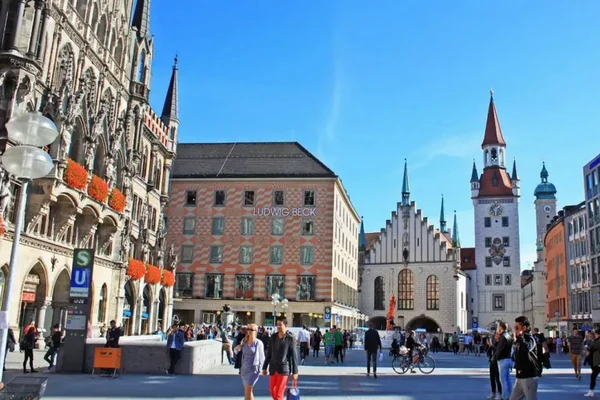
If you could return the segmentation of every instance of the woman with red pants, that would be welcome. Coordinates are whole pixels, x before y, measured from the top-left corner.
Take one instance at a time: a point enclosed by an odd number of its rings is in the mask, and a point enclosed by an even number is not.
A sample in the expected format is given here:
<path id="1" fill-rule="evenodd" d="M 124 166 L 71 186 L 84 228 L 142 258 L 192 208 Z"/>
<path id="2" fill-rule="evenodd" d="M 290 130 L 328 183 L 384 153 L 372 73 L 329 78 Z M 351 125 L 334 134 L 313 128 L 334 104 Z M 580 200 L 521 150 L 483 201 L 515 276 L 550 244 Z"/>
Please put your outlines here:
<path id="1" fill-rule="evenodd" d="M 277 333 L 271 336 L 267 351 L 263 368 L 263 375 L 270 375 L 269 384 L 270 393 L 273 400 L 284 400 L 284 396 L 290 374 L 293 375 L 293 380 L 292 387 L 297 387 L 298 375 L 298 364 L 295 339 L 292 335 L 288 333 L 286 328 L 287 320 L 284 318 L 278 318 L 277 323 Z"/>

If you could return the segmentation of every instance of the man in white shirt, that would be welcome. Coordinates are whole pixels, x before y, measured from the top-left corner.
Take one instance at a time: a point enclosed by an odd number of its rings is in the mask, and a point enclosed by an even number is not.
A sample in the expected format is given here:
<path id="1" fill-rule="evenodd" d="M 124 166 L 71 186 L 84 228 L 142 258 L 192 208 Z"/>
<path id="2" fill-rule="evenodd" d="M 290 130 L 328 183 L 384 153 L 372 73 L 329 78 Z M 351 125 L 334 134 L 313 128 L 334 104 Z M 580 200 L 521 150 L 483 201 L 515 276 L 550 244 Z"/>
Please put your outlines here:
<path id="1" fill-rule="evenodd" d="M 303 328 L 298 334 L 297 340 L 300 344 L 300 355 L 301 363 L 303 366 L 305 362 L 305 358 L 308 356 L 309 352 L 310 334 L 310 333 L 307 328 L 304 324 Z"/>

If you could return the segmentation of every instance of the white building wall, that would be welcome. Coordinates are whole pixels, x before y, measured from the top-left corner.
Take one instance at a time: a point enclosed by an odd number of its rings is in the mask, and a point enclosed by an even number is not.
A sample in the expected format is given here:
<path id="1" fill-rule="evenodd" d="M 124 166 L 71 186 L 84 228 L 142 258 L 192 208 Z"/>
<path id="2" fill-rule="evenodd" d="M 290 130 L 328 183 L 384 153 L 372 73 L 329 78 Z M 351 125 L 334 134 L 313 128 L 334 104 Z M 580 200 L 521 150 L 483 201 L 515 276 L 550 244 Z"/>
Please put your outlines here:
<path id="1" fill-rule="evenodd" d="M 520 247 L 518 197 L 490 198 L 473 198 L 474 209 L 476 264 L 479 271 L 476 276 L 478 289 L 474 300 L 475 306 L 475 314 L 479 319 L 479 326 L 484 328 L 497 320 L 511 321 L 520 315 L 522 307 L 522 297 L 520 285 Z M 498 238 L 502 241 L 504 236 L 509 238 L 509 247 L 502 246 L 505 256 L 510 257 L 510 266 L 505 267 L 502 261 L 498 264 L 493 262 L 491 267 L 486 266 L 486 257 L 490 257 L 491 247 L 486 247 L 486 238 Z M 497 201 L 502 207 L 502 214 L 496 217 L 491 215 L 490 206 Z M 494 307 L 493 301 L 495 296 L 501 296 L 504 300 L 503 308 Z M 509 217 L 509 227 L 502 227 L 502 216 Z M 491 217 L 491 227 L 485 227 L 485 217 Z M 496 284 L 495 277 L 501 277 L 500 283 Z M 507 281 L 506 275 L 510 276 L 510 282 Z M 491 276 L 491 284 L 487 281 Z"/>

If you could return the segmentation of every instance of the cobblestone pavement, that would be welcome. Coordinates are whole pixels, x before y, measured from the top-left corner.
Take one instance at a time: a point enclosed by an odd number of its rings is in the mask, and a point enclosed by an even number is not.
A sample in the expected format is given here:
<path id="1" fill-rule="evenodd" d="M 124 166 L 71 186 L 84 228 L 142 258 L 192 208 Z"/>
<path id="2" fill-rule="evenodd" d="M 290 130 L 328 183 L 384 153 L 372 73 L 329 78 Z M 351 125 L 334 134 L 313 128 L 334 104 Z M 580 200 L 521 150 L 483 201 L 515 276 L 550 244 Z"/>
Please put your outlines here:
<path id="1" fill-rule="evenodd" d="M 310 357 L 300 369 L 300 387 L 303 400 L 354 400 L 367 399 L 390 400 L 425 400 L 447 398 L 466 400 L 483 400 L 490 392 L 486 358 L 445 353 L 432 354 L 436 360 L 436 371 L 430 375 L 416 374 L 398 375 L 390 368 L 391 360 L 387 355 L 381 365 L 377 380 L 365 377 L 364 352 L 360 350 L 350 350 L 345 364 L 325 366 L 323 358 Z M 156 376 L 124 375 L 114 380 L 86 375 L 65 375 L 44 372 L 43 351 L 35 351 L 35 364 L 41 372 L 37 376 L 49 376 L 49 381 L 44 400 L 68 399 L 91 400 L 119 398 L 124 400 L 145 398 L 154 399 L 205 399 L 226 400 L 243 398 L 242 384 L 234 369 L 228 366 L 219 367 L 198 376 Z M 546 371 L 540 381 L 539 394 L 541 399 L 548 400 L 579 399 L 586 392 L 589 381 L 589 369 L 584 370 L 582 381 L 575 380 L 566 356 L 557 355 L 552 358 L 553 368 Z M 22 353 L 10 353 L 7 360 L 7 367 L 9 371 L 5 373 L 5 383 L 21 374 Z M 261 378 L 255 390 L 256 400 L 269 400 L 267 378 Z"/>

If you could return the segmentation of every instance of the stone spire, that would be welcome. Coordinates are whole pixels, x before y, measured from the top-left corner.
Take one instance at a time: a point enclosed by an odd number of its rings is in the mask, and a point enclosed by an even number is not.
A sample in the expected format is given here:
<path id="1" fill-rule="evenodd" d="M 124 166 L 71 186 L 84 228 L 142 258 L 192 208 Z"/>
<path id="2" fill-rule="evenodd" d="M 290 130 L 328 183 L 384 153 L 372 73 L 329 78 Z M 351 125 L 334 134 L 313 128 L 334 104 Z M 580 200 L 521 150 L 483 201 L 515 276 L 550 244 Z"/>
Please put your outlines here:
<path id="1" fill-rule="evenodd" d="M 443 234 L 444 233 L 447 231 L 446 226 L 445 214 L 444 205 L 444 198 L 442 193 L 441 203 L 440 218 L 440 230 Z"/>
<path id="2" fill-rule="evenodd" d="M 460 248 L 460 242 L 458 226 L 456 211 L 455 209 L 454 214 L 454 219 L 453 224 L 452 237 L 453 247 L 458 248 Z"/>
<path id="3" fill-rule="evenodd" d="M 513 163 L 511 178 L 513 181 L 519 180 L 518 173 L 517 174 L 516 160 L 514 160 Z"/>
<path id="4" fill-rule="evenodd" d="M 361 221 L 359 237 L 359 251 L 365 251 L 366 249 L 366 237 L 364 227 L 364 221 L 363 217 L 361 217 Z"/>
<path id="5" fill-rule="evenodd" d="M 138 37 L 145 37 L 149 36 L 150 10 L 150 0 L 137 0 L 132 21 L 132 26 L 137 28 L 137 33 Z"/>
<path id="6" fill-rule="evenodd" d="M 176 55 L 174 62 L 172 73 L 161 116 L 163 123 L 167 124 L 171 121 L 179 122 L 178 115 L 178 58 Z"/>
<path id="7" fill-rule="evenodd" d="M 476 165 L 475 160 L 473 160 L 472 174 L 470 183 L 476 182 L 479 182 L 479 177 Z"/>
<path id="8" fill-rule="evenodd" d="M 410 191 L 409 180 L 407 164 L 407 160 L 405 158 L 404 171 L 403 177 L 402 192 L 402 205 L 407 206 L 410 204 Z"/>
<path id="9" fill-rule="evenodd" d="M 490 91 L 490 100 L 483 142 L 482 143 L 482 148 L 490 145 L 494 145 L 505 146 L 506 143 L 503 137 L 500 125 L 495 106 L 493 95 L 493 91 Z"/>

